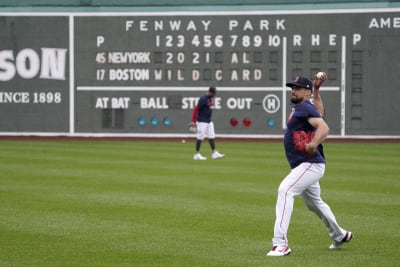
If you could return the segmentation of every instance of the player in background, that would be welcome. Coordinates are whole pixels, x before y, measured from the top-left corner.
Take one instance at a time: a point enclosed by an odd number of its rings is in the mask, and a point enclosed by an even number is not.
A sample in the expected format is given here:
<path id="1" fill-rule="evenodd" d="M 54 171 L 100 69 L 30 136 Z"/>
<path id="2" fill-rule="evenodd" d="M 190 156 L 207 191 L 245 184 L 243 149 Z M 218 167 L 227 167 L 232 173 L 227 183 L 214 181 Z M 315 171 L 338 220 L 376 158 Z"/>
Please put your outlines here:
<path id="1" fill-rule="evenodd" d="M 196 146 L 195 151 L 194 160 L 204 160 L 208 159 L 200 154 L 200 148 L 203 141 L 206 135 L 212 151 L 212 159 L 216 159 L 223 158 L 225 154 L 220 154 L 215 147 L 215 135 L 214 124 L 212 121 L 212 111 L 214 104 L 214 100 L 216 93 L 216 87 L 210 87 L 205 95 L 200 97 L 197 104 L 194 109 L 192 113 L 192 121 L 191 123 L 193 127 L 197 127 L 197 131 Z"/>
<path id="2" fill-rule="evenodd" d="M 340 249 L 343 243 L 348 242 L 352 239 L 353 235 L 350 231 L 345 230 L 339 226 L 331 209 L 321 198 L 319 180 L 323 177 L 325 169 L 325 159 L 322 144 L 329 132 L 329 128 L 322 117 L 324 113 L 324 109 L 322 100 L 319 91 L 320 86 L 327 78 L 324 72 L 320 77 L 314 76 L 313 82 L 304 77 L 298 77 L 292 82 L 286 84 L 286 86 L 291 87 L 291 101 L 294 105 L 288 120 L 284 140 L 285 153 L 291 169 L 290 173 L 284 178 L 279 187 L 276 208 L 276 218 L 274 226 L 274 235 L 272 241 L 272 249 L 266 256 L 283 256 L 288 255 L 291 251 L 288 245 L 287 234 L 293 208 L 294 200 L 294 196 L 300 195 L 306 206 L 320 218 L 325 225 L 330 236 L 333 241 L 329 248 L 332 249 Z M 313 86 L 314 88 L 314 105 L 310 102 Z"/>

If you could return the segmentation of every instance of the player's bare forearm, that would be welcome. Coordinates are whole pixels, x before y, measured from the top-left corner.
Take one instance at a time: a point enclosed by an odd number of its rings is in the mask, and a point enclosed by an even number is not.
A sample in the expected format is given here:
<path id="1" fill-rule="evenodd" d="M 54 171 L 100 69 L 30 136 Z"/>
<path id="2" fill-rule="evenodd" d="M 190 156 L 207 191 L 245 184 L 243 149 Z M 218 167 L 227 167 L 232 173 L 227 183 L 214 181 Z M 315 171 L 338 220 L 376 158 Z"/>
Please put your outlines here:
<path id="1" fill-rule="evenodd" d="M 319 92 L 319 88 L 314 88 L 314 96 L 313 103 L 317 110 L 321 115 L 323 118 L 324 114 L 324 108 L 322 99 Z"/>
<path id="2" fill-rule="evenodd" d="M 192 126 L 195 126 L 196 125 L 197 117 L 198 112 L 199 108 L 198 106 L 195 106 L 192 113 L 192 123 L 191 121 Z"/>
<path id="3" fill-rule="evenodd" d="M 317 110 L 321 115 L 323 118 L 324 114 L 324 107 L 322 99 L 320 93 L 320 88 L 322 84 L 327 78 L 327 74 L 323 72 L 320 72 L 314 76 L 313 84 L 314 90 L 314 98 L 313 103 Z"/>
<path id="4" fill-rule="evenodd" d="M 310 143 L 306 145 L 306 150 L 308 154 L 314 154 L 316 151 L 318 146 L 325 140 L 329 133 L 329 127 L 326 123 L 322 118 L 311 118 L 310 117 L 309 122 L 314 128 L 316 128 L 315 134 L 313 138 L 310 142 Z"/>
<path id="5" fill-rule="evenodd" d="M 313 138 L 310 143 L 314 146 L 316 147 L 324 141 L 327 137 L 329 132 L 329 128 L 327 124 L 326 123 L 322 123 L 317 126 L 317 129 Z"/>

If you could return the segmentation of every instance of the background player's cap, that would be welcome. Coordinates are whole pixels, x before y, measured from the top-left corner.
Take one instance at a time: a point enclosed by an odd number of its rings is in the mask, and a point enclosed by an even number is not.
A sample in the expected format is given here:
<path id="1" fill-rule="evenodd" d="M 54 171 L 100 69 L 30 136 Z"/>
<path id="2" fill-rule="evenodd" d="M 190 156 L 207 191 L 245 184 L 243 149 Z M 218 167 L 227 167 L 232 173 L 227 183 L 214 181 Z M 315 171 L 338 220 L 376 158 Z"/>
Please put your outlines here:
<path id="1" fill-rule="evenodd" d="M 294 81 L 287 83 L 286 84 L 287 87 L 291 87 L 296 86 L 304 88 L 312 91 L 313 87 L 313 85 L 312 81 L 305 77 L 299 76 L 297 76 Z"/>
<path id="2" fill-rule="evenodd" d="M 214 97 L 216 94 L 216 88 L 214 87 L 209 87 L 209 90 L 207 90 L 213 94 Z"/>

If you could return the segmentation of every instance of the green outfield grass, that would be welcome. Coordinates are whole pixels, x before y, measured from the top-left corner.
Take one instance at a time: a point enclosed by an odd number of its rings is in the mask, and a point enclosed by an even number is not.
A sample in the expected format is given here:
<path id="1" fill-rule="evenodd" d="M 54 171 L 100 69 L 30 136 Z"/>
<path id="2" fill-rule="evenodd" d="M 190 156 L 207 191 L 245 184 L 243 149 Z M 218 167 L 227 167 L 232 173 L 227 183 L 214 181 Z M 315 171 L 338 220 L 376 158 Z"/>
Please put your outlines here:
<path id="1" fill-rule="evenodd" d="M 316 216 L 307 210 L 300 198 L 296 198 L 294 211 L 289 231 L 289 237 L 292 254 L 287 257 L 271 258 L 264 255 L 271 249 L 277 187 L 289 170 L 281 142 L 217 142 L 219 150 L 227 155 L 223 160 L 192 161 L 194 142 L 83 141 L 2 141 L 0 146 L 0 266 L 386 266 L 399 266 L 400 188 L 400 144 L 356 143 L 325 143 L 325 149 L 328 161 L 325 177 L 321 180 L 322 196 L 331 207 L 341 225 L 354 232 L 355 238 L 340 251 L 331 251 L 327 248 L 331 242 L 323 225 Z M 208 143 L 203 144 L 203 155 L 210 157 Z"/>

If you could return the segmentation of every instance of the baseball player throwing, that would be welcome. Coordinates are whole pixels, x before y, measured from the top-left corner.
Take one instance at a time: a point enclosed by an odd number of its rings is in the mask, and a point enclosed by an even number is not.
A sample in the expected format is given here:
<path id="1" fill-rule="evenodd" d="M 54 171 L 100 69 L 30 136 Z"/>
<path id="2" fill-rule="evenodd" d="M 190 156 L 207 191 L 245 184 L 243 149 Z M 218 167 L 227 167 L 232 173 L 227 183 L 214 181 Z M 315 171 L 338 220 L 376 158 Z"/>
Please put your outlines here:
<path id="1" fill-rule="evenodd" d="M 214 124 L 212 121 L 212 111 L 214 104 L 214 100 L 216 93 L 216 87 L 210 87 L 206 94 L 200 97 L 197 104 L 194 109 L 192 115 L 192 121 L 191 123 L 193 127 L 197 127 L 196 150 L 194 157 L 194 160 L 205 160 L 208 158 L 201 156 L 200 152 L 201 143 L 207 135 L 210 146 L 212 150 L 212 159 L 216 159 L 223 158 L 225 154 L 220 154 L 215 147 L 215 137 Z"/>
<path id="2" fill-rule="evenodd" d="M 274 235 L 272 241 L 272 250 L 267 253 L 267 256 L 283 256 L 288 255 L 291 251 L 288 245 L 287 234 L 294 203 L 294 196 L 300 195 L 306 206 L 320 218 L 325 225 L 333 242 L 329 248 L 332 249 L 340 249 L 343 243 L 348 242 L 352 239 L 353 235 L 350 231 L 345 230 L 339 226 L 330 208 L 321 198 L 319 181 L 323 176 L 325 168 L 325 160 L 322 143 L 328 135 L 329 129 L 323 118 L 322 118 L 324 111 L 322 100 L 319 94 L 319 88 L 326 78 L 325 72 L 321 78 L 314 77 L 314 83 L 304 77 L 296 77 L 294 81 L 285 85 L 291 88 L 291 101 L 294 105 L 288 118 L 287 127 L 284 137 L 284 146 L 287 159 L 291 168 L 290 173 L 284 178 L 279 187 L 276 208 L 276 218 L 274 228 Z M 314 106 L 310 101 L 313 88 L 314 86 Z"/>

